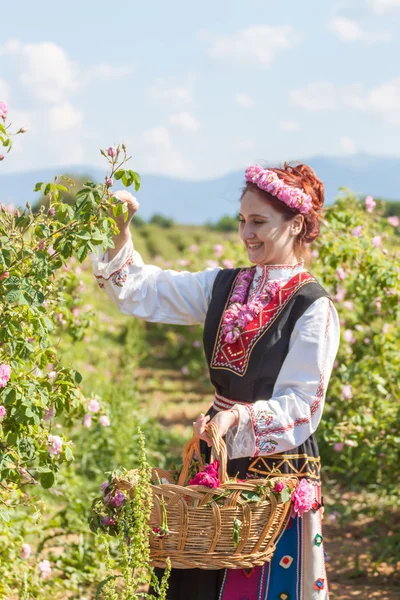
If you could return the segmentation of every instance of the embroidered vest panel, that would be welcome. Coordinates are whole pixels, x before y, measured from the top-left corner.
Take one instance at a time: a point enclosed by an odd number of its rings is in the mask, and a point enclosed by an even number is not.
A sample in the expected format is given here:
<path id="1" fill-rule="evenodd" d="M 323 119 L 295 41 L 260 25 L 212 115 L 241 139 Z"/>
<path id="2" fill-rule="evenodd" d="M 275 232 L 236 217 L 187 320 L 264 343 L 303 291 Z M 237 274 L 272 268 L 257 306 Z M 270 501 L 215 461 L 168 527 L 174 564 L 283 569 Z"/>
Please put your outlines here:
<path id="1" fill-rule="evenodd" d="M 245 402 L 254 402 L 259 399 L 269 399 L 272 395 L 273 389 L 283 362 L 288 352 L 290 337 L 296 322 L 314 301 L 329 295 L 311 274 L 304 272 L 295 275 L 247 326 L 241 333 L 237 341 L 231 344 L 225 342 L 221 326 L 222 317 L 233 290 L 235 281 L 241 269 L 224 269 L 218 274 L 214 284 L 212 295 L 204 326 L 204 346 L 210 372 L 210 379 L 218 393 L 233 400 Z"/>

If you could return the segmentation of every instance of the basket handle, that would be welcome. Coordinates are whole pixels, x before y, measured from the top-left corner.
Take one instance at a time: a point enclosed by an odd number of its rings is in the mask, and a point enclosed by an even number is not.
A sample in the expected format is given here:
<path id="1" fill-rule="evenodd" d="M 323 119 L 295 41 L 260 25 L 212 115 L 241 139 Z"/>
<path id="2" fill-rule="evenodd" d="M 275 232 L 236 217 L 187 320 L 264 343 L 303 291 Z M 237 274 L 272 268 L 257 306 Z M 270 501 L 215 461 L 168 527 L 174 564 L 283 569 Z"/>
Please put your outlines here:
<path id="1" fill-rule="evenodd" d="M 218 427 L 215 423 L 211 422 L 206 425 L 205 430 L 212 443 L 212 450 L 211 448 L 212 457 L 219 461 L 219 477 L 221 484 L 225 483 L 228 479 L 227 472 L 227 453 L 226 444 L 219 434 Z M 200 439 L 194 435 L 192 439 L 185 445 L 183 452 L 183 466 L 178 480 L 177 485 L 184 486 L 187 480 L 188 475 L 194 452 L 196 452 L 200 465 L 201 469 L 204 470 L 204 464 L 201 458 L 200 447 Z"/>

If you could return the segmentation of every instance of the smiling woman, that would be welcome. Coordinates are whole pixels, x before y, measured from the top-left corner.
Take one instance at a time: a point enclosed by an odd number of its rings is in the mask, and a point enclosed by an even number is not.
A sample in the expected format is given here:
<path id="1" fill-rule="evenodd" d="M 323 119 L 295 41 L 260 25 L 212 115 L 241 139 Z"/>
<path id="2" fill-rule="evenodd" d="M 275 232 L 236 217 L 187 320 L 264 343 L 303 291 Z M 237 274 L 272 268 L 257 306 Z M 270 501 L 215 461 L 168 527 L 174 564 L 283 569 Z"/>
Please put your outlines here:
<path id="1" fill-rule="evenodd" d="M 172 570 L 167 597 L 172 600 L 227 600 L 293 598 L 300 600 L 326 600 L 328 596 L 321 529 L 322 507 L 319 452 L 314 433 L 321 418 L 326 391 L 339 343 L 339 323 L 337 313 L 327 293 L 304 267 L 304 257 L 308 250 L 308 244 L 317 238 L 324 197 L 322 184 L 309 166 L 285 164 L 283 168 L 265 169 L 256 164 L 248 168 L 240 208 L 240 237 L 246 247 L 251 266 L 241 269 L 208 269 L 197 273 L 172 271 L 145 264 L 134 249 L 130 235 L 129 223 L 138 208 L 136 200 L 127 192 L 119 192 L 119 198 L 128 204 L 128 221 L 119 221 L 120 234 L 115 237 L 115 250 L 93 258 L 95 275 L 100 286 L 123 313 L 154 322 L 185 324 L 204 323 L 204 346 L 215 396 L 207 415 L 200 415 L 194 424 L 194 432 L 202 441 L 202 451 L 210 461 L 210 441 L 204 429 L 209 421 L 216 423 L 220 436 L 226 436 L 228 452 L 228 475 L 234 477 L 268 477 L 273 471 L 283 478 L 295 475 L 313 485 L 313 511 L 302 516 L 294 516 L 280 539 L 271 562 L 251 570 Z"/>

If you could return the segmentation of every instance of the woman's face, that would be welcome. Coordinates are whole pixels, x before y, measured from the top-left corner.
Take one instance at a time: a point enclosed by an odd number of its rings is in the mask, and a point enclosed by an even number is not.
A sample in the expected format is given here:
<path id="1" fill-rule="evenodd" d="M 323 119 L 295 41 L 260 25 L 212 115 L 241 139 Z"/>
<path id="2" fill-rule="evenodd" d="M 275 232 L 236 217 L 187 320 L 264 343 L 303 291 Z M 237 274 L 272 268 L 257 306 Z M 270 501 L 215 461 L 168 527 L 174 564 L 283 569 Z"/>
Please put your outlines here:
<path id="1" fill-rule="evenodd" d="M 300 233 L 303 221 L 302 215 L 294 215 L 292 220 L 285 221 L 284 216 L 259 194 L 253 191 L 247 191 L 241 200 L 239 234 L 248 252 L 249 261 L 256 264 L 296 264 L 296 259 L 294 243 L 297 235 Z"/>

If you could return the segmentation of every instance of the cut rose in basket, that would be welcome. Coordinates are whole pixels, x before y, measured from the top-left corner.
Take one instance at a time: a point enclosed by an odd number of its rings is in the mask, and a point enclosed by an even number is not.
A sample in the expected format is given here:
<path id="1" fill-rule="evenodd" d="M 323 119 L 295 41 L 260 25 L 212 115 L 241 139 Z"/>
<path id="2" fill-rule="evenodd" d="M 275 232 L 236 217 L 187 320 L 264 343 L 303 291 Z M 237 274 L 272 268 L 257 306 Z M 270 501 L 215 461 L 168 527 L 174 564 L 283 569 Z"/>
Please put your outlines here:
<path id="1" fill-rule="evenodd" d="M 219 460 L 215 460 L 210 464 L 205 466 L 204 471 L 200 471 L 194 478 L 189 481 L 189 485 L 202 485 L 211 488 L 216 488 L 220 486 L 220 481 L 218 476 L 219 464 Z"/>

